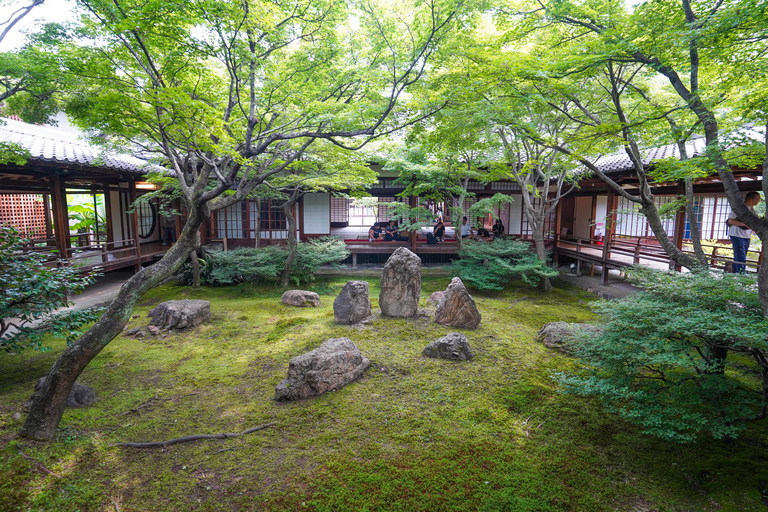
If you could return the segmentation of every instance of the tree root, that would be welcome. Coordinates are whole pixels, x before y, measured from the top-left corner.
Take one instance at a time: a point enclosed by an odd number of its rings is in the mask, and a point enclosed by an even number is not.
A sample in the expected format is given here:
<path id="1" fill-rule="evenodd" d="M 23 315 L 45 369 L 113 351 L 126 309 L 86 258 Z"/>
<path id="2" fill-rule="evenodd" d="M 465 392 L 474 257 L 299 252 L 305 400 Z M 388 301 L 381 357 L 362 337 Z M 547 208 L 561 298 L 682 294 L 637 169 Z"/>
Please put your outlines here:
<path id="1" fill-rule="evenodd" d="M 129 442 L 110 444 L 109 446 L 141 448 L 145 448 L 166 447 L 175 444 L 200 440 L 207 439 L 227 439 L 241 436 L 276 425 L 275 424 L 277 423 L 273 422 L 249 429 L 239 433 L 222 433 L 211 435 L 195 435 L 158 442 L 136 443 Z"/>
<path id="2" fill-rule="evenodd" d="M 18 453 L 24 458 L 28 460 L 33 463 L 36 467 L 44 472 L 57 478 L 62 478 L 61 475 L 56 474 L 39 462 L 27 454 L 17 445 Z"/>

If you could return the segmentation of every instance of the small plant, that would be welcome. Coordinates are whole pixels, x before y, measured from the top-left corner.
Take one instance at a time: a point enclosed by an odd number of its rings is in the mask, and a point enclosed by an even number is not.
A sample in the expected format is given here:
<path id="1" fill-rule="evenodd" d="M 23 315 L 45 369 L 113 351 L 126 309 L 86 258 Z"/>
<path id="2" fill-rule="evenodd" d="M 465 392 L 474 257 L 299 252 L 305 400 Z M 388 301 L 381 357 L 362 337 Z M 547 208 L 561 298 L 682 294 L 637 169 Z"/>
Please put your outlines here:
<path id="1" fill-rule="evenodd" d="M 103 308 L 53 314 L 56 309 L 71 305 L 68 294 L 79 294 L 86 285 L 91 284 L 97 274 L 89 273 L 82 275 L 79 269 L 73 266 L 45 267 L 45 257 L 39 253 L 23 251 L 24 238 L 12 227 L 0 224 L 0 351 L 15 352 L 27 348 L 47 350 L 42 344 L 43 336 L 48 333 L 65 338 L 69 344 L 82 334 L 81 329 L 83 325 L 95 321 L 103 313 Z"/>
<path id="2" fill-rule="evenodd" d="M 558 275 L 557 271 L 546 266 L 544 262 L 538 260 L 529 243 L 509 238 L 500 238 L 492 242 L 472 241 L 466 241 L 459 253 L 460 259 L 452 263 L 451 270 L 463 280 L 480 289 L 501 290 L 507 284 L 517 279 L 521 279 L 531 286 L 537 286 L 542 277 L 554 277 Z"/>
<path id="3" fill-rule="evenodd" d="M 600 335 L 580 338 L 575 345 L 576 354 L 587 367 L 584 373 L 558 373 L 558 379 L 566 393 L 600 396 L 607 410 L 643 427 L 645 432 L 671 441 L 688 442 L 695 440 L 700 433 L 707 433 L 717 438 L 733 438 L 746 427 L 747 422 L 765 418 L 768 402 L 768 321 L 761 313 L 755 278 L 748 275 L 713 273 L 668 273 L 636 268 L 629 275 L 630 279 L 646 290 L 621 300 L 601 302 L 596 308 L 601 317 Z"/>

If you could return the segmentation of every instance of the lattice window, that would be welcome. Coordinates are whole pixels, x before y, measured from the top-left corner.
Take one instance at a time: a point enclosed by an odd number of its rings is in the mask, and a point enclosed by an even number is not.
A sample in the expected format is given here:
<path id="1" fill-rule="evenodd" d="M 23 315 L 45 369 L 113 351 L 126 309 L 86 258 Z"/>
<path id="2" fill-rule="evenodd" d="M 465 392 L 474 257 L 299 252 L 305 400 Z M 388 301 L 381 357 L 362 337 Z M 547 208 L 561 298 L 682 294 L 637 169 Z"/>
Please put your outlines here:
<path id="1" fill-rule="evenodd" d="M 467 185 L 467 190 L 484 190 L 486 189 L 486 185 L 481 182 L 474 180 L 470 180 Z"/>
<path id="2" fill-rule="evenodd" d="M 45 237 L 46 231 L 45 206 L 43 202 L 43 196 L 35 194 L 0 194 L 0 223 L 10 224 L 16 228 L 23 234 L 30 237 Z"/>
<path id="3" fill-rule="evenodd" d="M 509 181 L 502 181 L 498 182 L 491 182 L 491 191 L 516 191 L 521 190 L 519 184 L 515 182 Z"/>
<path id="4" fill-rule="evenodd" d="M 216 216 L 217 222 L 217 233 L 219 238 L 235 239 L 244 238 L 242 212 L 242 203 L 236 203 L 218 211 Z"/>
<path id="5" fill-rule="evenodd" d="M 556 224 L 556 210 L 552 210 L 544 220 L 544 227 L 543 225 L 544 236 L 553 236 Z M 521 234 L 525 236 L 532 236 L 532 231 L 527 216 L 523 210 L 522 217 L 522 227 Z M 532 198 L 532 206 L 536 209 L 538 209 L 543 198 L 537 196 L 537 197 Z"/>
<path id="6" fill-rule="evenodd" d="M 641 237 L 653 237 L 654 235 L 647 221 L 646 217 L 639 212 L 638 205 L 623 197 L 618 197 L 618 212 L 616 226 L 616 235 L 622 236 Z M 666 218 L 661 221 L 668 236 L 673 236 L 675 225 L 675 218 Z M 672 196 L 658 196 L 653 199 L 657 208 L 672 202 L 677 198 Z"/>
<path id="7" fill-rule="evenodd" d="M 337 222 L 344 223 L 349 221 L 349 200 L 346 198 L 330 197 L 330 222 Z"/>
<path id="8" fill-rule="evenodd" d="M 387 222 L 391 219 L 393 214 L 392 209 L 388 205 L 383 203 L 399 202 L 403 203 L 407 202 L 407 198 L 397 198 L 393 196 L 378 197 L 379 206 L 378 204 L 378 218 L 377 216 L 379 222 Z"/>
<path id="9" fill-rule="evenodd" d="M 262 200 L 260 214 L 260 225 L 261 237 L 265 239 L 286 239 L 288 234 L 287 224 L 287 220 L 282 208 L 285 201 L 281 200 Z"/>

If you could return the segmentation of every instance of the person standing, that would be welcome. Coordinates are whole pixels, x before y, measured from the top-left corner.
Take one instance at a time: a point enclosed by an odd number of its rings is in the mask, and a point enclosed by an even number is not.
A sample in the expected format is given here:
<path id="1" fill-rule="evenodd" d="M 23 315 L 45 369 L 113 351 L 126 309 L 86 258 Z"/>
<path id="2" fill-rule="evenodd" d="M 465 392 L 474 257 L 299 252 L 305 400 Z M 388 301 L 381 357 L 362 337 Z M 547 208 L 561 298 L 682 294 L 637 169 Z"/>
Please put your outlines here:
<path id="1" fill-rule="evenodd" d="M 727 221 L 729 228 L 729 237 L 731 238 L 733 249 L 733 256 L 732 273 L 744 272 L 746 268 L 747 253 L 749 248 L 752 231 L 748 228 L 746 224 L 739 220 L 733 210 L 731 210 Z M 754 208 L 760 201 L 760 197 L 759 193 L 754 191 L 748 193 L 745 197 L 744 201 L 747 207 L 754 213 Z"/>
<path id="2" fill-rule="evenodd" d="M 176 221 L 175 216 L 169 213 L 165 213 L 161 215 L 163 232 L 162 241 L 162 245 L 167 245 L 175 243 L 176 239 Z"/>

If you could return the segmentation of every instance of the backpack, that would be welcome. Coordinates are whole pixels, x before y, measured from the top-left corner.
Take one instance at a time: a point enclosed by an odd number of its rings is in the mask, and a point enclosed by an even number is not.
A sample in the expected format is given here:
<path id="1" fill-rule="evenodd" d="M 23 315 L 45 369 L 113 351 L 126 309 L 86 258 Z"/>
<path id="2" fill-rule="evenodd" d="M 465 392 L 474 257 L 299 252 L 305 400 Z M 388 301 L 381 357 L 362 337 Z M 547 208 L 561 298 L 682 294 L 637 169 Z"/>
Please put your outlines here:
<path id="1" fill-rule="evenodd" d="M 433 233 L 427 233 L 426 236 L 428 245 L 429 244 L 437 244 L 438 242 L 437 238 L 435 237 Z"/>

